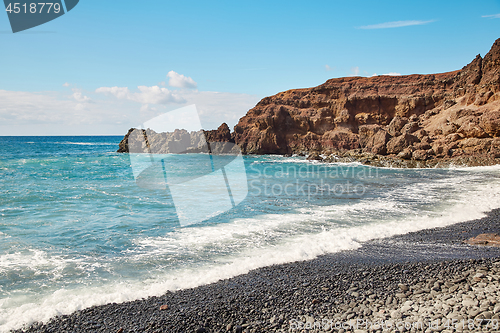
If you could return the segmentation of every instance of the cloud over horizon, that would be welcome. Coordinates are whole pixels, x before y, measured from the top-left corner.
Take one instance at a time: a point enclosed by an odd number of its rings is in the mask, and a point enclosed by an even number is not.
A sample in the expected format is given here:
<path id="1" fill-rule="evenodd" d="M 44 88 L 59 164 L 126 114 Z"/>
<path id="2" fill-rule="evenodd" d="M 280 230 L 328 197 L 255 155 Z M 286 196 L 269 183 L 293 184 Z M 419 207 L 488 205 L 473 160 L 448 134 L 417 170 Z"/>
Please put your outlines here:
<path id="1" fill-rule="evenodd" d="M 375 73 L 371 76 L 399 76 L 403 75 L 401 73 L 393 72 L 388 72 L 390 73 L 380 74 Z"/>
<path id="2" fill-rule="evenodd" d="M 374 29 L 379 29 L 396 28 L 409 26 L 422 25 L 428 24 L 436 21 L 434 20 L 423 21 L 421 20 L 408 20 L 404 21 L 395 21 L 382 23 L 371 25 L 361 26 L 357 28 L 359 29 L 363 29 L 367 30 Z"/>
<path id="3" fill-rule="evenodd" d="M 191 90 L 184 90 L 176 91 L 177 97 L 173 99 L 170 90 L 158 87 L 139 86 L 137 91 L 132 91 L 127 87 L 101 87 L 92 92 L 74 88 L 70 93 L 53 91 L 33 92 L 0 90 L 0 130 L 3 135 L 124 135 L 129 128 L 137 126 L 163 113 L 188 105 L 195 104 L 199 112 L 201 121 L 205 129 L 216 129 L 224 121 L 231 127 L 250 109 L 255 106 L 261 97 L 253 95 L 222 92 L 215 92 Z"/>
<path id="4" fill-rule="evenodd" d="M 91 102 L 91 98 L 90 98 L 82 93 L 81 89 L 74 88 L 72 90 L 73 92 L 72 96 L 76 101 L 80 103 L 84 103 Z"/>
<path id="5" fill-rule="evenodd" d="M 354 67 L 353 66 L 350 70 L 351 74 L 348 76 L 359 76 L 360 70 L 358 66 Z"/>
<path id="6" fill-rule="evenodd" d="M 126 87 L 116 87 L 100 87 L 95 90 L 96 93 L 102 93 L 114 96 L 118 99 L 125 99 L 143 104 L 159 104 L 182 103 L 187 102 L 176 93 L 165 88 L 157 86 L 138 86 L 139 91 L 133 93 Z"/>
<path id="7" fill-rule="evenodd" d="M 167 73 L 167 78 L 169 78 L 169 84 L 170 86 L 180 88 L 195 89 L 197 88 L 197 84 L 191 77 L 187 77 L 172 70 Z"/>

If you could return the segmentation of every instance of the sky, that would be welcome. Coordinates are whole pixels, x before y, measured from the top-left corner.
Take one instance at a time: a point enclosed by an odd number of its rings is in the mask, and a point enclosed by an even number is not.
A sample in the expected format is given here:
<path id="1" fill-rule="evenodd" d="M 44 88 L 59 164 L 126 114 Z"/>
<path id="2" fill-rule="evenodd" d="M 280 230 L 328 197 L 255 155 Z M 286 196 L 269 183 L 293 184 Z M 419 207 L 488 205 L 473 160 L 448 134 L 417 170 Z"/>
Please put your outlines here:
<path id="1" fill-rule="evenodd" d="M 216 128 L 224 121 L 231 127 L 262 98 L 289 89 L 318 86 L 331 78 L 348 76 L 397 75 L 435 73 L 457 70 L 469 63 L 478 54 L 485 55 L 495 40 L 500 37 L 500 0 L 464 1 L 259 1 L 172 1 L 166 0 L 126 1 L 81 0 L 74 9 L 53 21 L 22 32 L 12 33 L 7 13 L 0 14 L 0 135 L 124 135 L 129 128 L 138 126 L 166 112 L 195 104 L 204 129 Z"/>

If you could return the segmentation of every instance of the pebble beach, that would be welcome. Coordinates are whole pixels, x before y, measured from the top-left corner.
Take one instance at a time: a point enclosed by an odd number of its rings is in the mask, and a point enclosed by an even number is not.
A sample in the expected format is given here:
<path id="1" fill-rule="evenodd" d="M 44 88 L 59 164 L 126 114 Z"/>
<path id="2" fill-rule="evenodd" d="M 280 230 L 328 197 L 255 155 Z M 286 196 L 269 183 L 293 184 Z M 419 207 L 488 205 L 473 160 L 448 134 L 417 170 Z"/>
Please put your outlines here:
<path id="1" fill-rule="evenodd" d="M 494 210 L 481 219 L 367 242 L 359 249 L 321 256 L 313 260 L 288 263 L 261 268 L 239 276 L 195 288 L 170 292 L 160 297 L 153 297 L 131 302 L 93 307 L 55 318 L 47 323 L 36 323 L 15 332 L 151 332 L 341 332 L 499 332 L 500 295 L 500 247 L 467 245 L 463 241 L 483 233 L 497 233 L 500 229 L 500 210 Z"/>

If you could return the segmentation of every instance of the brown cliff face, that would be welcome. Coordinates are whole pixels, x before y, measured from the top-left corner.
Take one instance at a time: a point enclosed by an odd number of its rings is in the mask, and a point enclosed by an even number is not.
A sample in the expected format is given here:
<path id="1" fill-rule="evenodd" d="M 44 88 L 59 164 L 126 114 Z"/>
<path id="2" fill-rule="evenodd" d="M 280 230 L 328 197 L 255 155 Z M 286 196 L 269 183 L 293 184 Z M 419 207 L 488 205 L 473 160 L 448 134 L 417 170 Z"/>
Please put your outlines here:
<path id="1" fill-rule="evenodd" d="M 373 154 L 397 156 L 404 159 L 424 160 L 465 155 L 490 154 L 500 158 L 500 39 L 498 39 L 485 57 L 478 56 L 461 70 L 439 74 L 398 76 L 354 77 L 332 79 L 314 88 L 289 90 L 263 99 L 241 119 L 234 129 L 234 139 L 243 152 L 251 154 L 285 154 L 311 152 L 325 153 L 356 149 Z"/>

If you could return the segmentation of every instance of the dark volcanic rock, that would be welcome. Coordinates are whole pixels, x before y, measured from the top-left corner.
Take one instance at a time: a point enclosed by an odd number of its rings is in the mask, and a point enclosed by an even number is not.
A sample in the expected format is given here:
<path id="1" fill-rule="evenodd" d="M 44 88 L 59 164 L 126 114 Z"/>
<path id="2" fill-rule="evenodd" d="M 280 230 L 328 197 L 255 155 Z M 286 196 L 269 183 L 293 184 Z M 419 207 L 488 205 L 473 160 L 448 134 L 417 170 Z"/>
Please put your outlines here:
<path id="1" fill-rule="evenodd" d="M 224 124 L 221 124 L 217 130 L 204 131 L 205 136 L 207 141 L 210 142 L 234 142 L 234 140 L 232 139 L 230 130 L 227 124 L 223 123 Z"/>
<path id="2" fill-rule="evenodd" d="M 150 129 L 145 130 L 131 128 L 119 144 L 118 153 L 150 153 L 157 154 L 180 153 L 204 153 L 211 152 L 217 154 L 238 153 L 239 149 L 234 143 L 229 128 L 225 122 L 217 130 L 205 131 L 202 130 L 189 132 L 183 129 L 177 129 L 173 132 L 168 132 L 158 133 Z"/>

